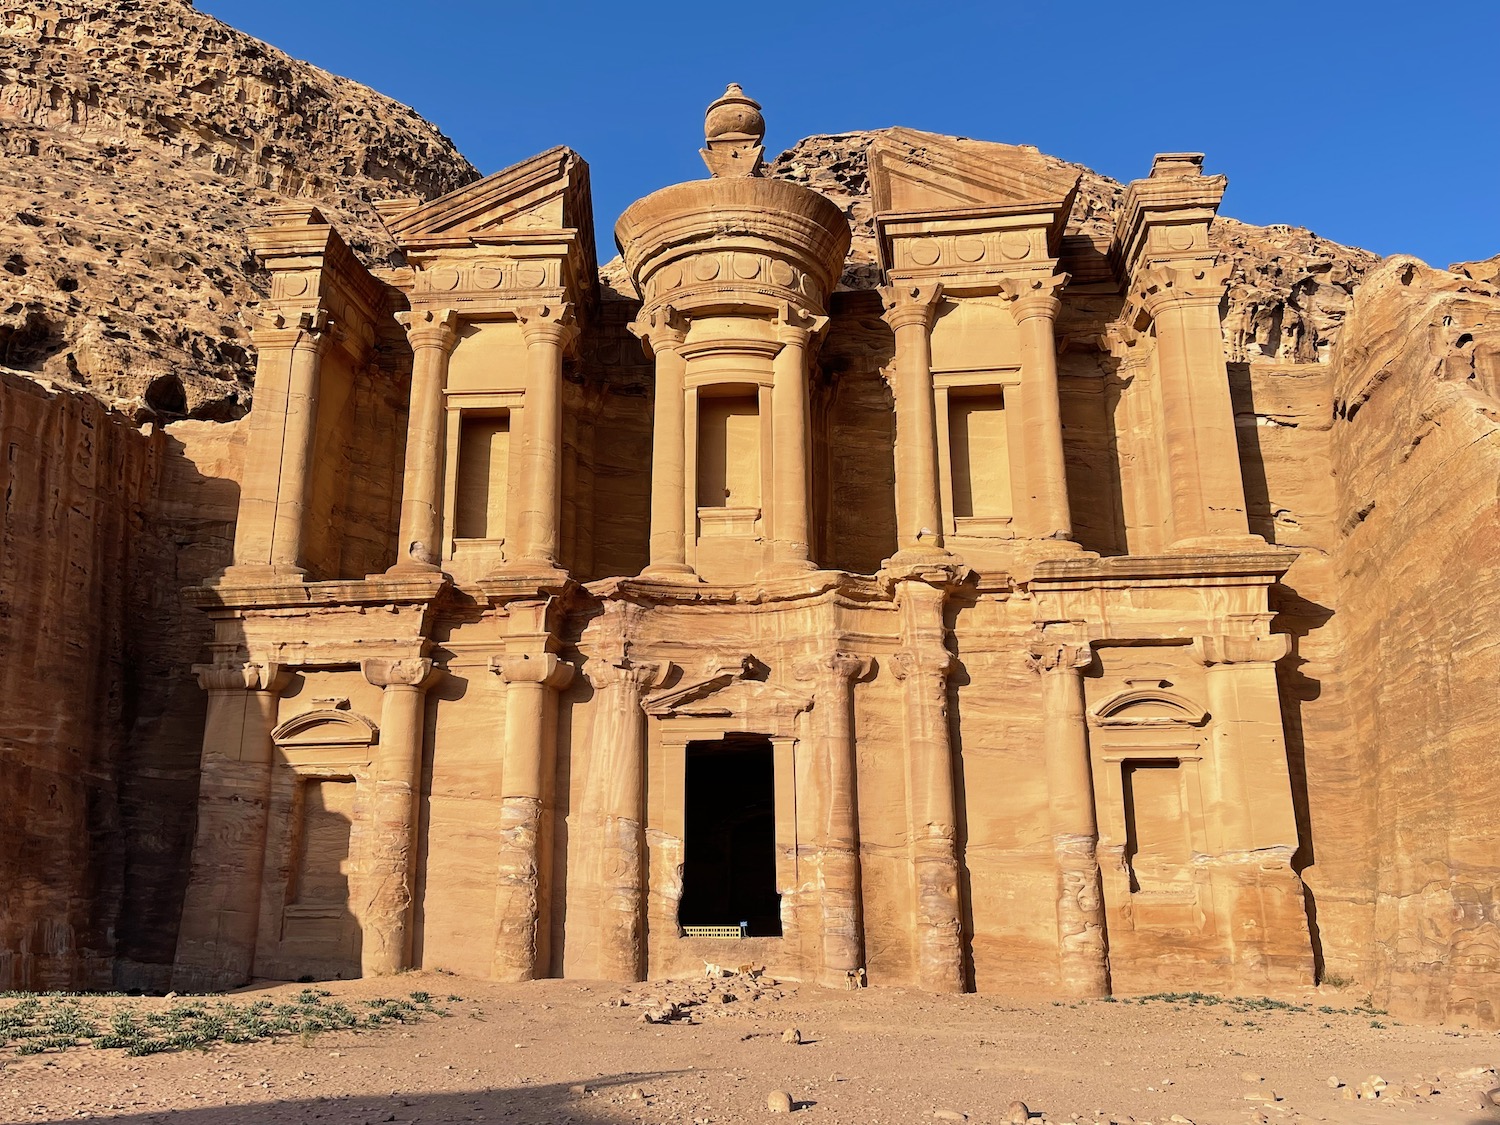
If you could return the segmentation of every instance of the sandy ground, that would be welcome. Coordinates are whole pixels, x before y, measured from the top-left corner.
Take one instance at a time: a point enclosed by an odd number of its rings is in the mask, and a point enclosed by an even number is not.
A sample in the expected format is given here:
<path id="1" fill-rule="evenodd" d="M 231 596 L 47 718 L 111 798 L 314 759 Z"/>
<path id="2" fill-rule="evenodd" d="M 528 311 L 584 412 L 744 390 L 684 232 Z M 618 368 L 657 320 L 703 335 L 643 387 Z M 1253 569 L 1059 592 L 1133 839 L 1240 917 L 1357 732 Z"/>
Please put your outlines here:
<path id="1" fill-rule="evenodd" d="M 431 991 L 451 1014 L 416 1024 L 131 1058 L 119 1050 L 80 1049 L 26 1056 L 0 1051 L 0 1120 L 7 1122 L 99 1121 L 215 1125 L 283 1122 L 364 1123 L 719 1123 L 786 1120 L 814 1125 L 938 1122 L 1005 1123 L 1013 1098 L 1026 1101 L 1034 1122 L 1247 1123 L 1261 1122 L 1500 1123 L 1500 1111 L 1482 1108 L 1500 1053 L 1497 1033 L 1403 1025 L 1356 1007 L 1357 995 L 1312 995 L 1305 1010 L 1258 1010 L 1242 1004 L 1008 1001 L 991 996 L 938 997 L 890 988 L 839 993 L 790 984 L 753 986 L 744 980 L 627 986 L 559 980 L 500 986 L 416 972 L 394 979 L 321 984 L 342 1001 Z M 1440 1092 L 1350 1102 L 1329 1076 L 1354 1084 L 1378 1075 L 1394 1088 L 1433 1081 Z M 643 1022 L 642 1014 L 670 1000 L 709 999 L 663 1025 Z M 797 1104 L 792 1119 L 772 1115 L 766 1095 L 785 1090 Z M 238 997 L 287 999 L 304 986 L 280 985 L 242 991 Z M 803 1043 L 783 1041 L 789 1027 L 797 1027 Z"/>

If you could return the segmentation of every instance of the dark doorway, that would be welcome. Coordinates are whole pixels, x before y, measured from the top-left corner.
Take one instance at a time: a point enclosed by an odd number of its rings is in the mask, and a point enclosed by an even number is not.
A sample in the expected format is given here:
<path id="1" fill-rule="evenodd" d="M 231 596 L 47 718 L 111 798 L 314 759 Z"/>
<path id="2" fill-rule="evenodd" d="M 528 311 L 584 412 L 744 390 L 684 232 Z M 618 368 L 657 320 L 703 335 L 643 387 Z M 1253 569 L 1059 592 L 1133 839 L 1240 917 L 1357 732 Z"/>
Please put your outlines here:
<path id="1" fill-rule="evenodd" d="M 720 741 L 690 743 L 686 751 L 684 887 L 678 914 L 681 926 L 735 926 L 746 922 L 746 937 L 781 937 L 780 896 L 776 887 L 774 761 L 769 738 L 729 736 Z"/>

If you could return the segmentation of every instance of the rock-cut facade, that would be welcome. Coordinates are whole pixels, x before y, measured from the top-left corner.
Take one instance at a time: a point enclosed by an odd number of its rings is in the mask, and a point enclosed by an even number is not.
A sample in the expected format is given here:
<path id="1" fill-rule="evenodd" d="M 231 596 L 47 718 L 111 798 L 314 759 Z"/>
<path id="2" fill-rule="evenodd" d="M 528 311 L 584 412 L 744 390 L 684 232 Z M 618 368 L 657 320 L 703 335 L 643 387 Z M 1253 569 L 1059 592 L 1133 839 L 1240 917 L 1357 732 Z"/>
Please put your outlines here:
<path id="1" fill-rule="evenodd" d="M 1297 554 L 1252 532 L 1220 316 L 1227 272 L 1209 238 L 1225 183 L 1195 154 L 1157 155 L 1106 232 L 1070 229 L 1080 172 L 1027 150 L 891 129 L 869 143 L 875 287 L 846 285 L 851 218 L 818 190 L 762 175 L 760 107 L 733 86 L 706 117 L 707 178 L 665 187 L 630 206 L 615 226 L 624 266 L 600 278 L 586 162 L 560 147 L 426 203 L 385 203 L 380 212 L 404 265 L 367 270 L 314 206 L 288 203 L 251 240 L 272 281 L 252 334 L 258 357 L 231 565 L 188 593 L 215 631 L 197 680 L 207 694 L 196 829 L 171 982 L 180 989 L 388 973 L 419 965 L 508 981 L 550 976 L 637 981 L 738 962 L 833 987 L 899 985 L 941 991 L 1042 989 L 1064 997 L 1188 988 L 1269 993 L 1315 981 L 1277 665 L 1289 652 L 1268 597 Z"/>

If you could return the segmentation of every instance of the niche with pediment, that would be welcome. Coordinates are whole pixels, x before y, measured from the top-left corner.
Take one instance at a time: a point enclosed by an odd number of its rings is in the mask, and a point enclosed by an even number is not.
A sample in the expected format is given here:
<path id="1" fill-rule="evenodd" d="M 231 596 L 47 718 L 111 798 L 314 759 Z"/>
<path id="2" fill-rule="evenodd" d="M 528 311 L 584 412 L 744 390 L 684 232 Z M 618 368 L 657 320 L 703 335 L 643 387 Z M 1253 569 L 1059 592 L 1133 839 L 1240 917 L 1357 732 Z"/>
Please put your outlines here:
<path id="1" fill-rule="evenodd" d="M 652 732 L 648 816 L 658 859 L 675 859 L 683 868 L 653 886 L 651 924 L 653 972 L 689 964 L 698 953 L 696 924 L 711 920 L 693 914 L 693 888 L 685 882 L 695 876 L 720 882 L 711 869 L 719 852 L 728 854 L 720 833 L 703 831 L 717 819 L 749 823 L 760 808 L 740 808 L 748 794 L 761 801 L 768 780 L 775 827 L 763 837 L 757 830 L 755 847 L 769 847 L 767 870 L 773 863 L 775 885 L 753 895 L 756 902 L 780 903 L 783 916 L 791 901 L 787 896 L 797 887 L 797 794 L 799 774 L 808 772 L 798 759 L 808 745 L 802 727 L 813 702 L 809 695 L 767 681 L 767 669 L 749 656 L 702 669 L 643 702 Z M 781 920 L 775 917 L 756 919 L 748 907 L 741 916 L 711 919 L 732 925 L 748 920 L 750 939 L 780 940 Z M 737 860 L 721 873 L 728 882 L 762 868 L 759 854 L 748 865 Z M 717 778 L 717 789 L 691 784 L 690 760 Z M 749 770 L 742 783 L 729 780 L 737 762 Z M 695 899 L 701 906 L 705 897 L 700 887 Z M 710 854 L 707 868 L 702 861 L 706 849 Z M 702 802 L 719 802 L 706 811 Z M 770 777 L 760 775 L 768 764 Z"/>
<path id="2" fill-rule="evenodd" d="M 266 959 L 279 968 L 275 975 L 294 977 L 351 978 L 361 974 L 362 927 L 352 905 L 358 901 L 359 849 L 369 796 L 370 768 L 379 737 L 378 727 L 369 718 L 349 710 L 344 700 L 319 700 L 322 705 L 286 720 L 271 733 L 280 766 L 273 781 L 262 925 Z"/>
<path id="3" fill-rule="evenodd" d="M 1208 713 L 1166 681 L 1136 681 L 1095 705 L 1088 713 L 1102 856 L 1118 857 L 1117 862 L 1102 864 L 1107 903 L 1127 924 L 1196 931 L 1206 923 L 1194 858 L 1207 850 L 1202 767 L 1208 733 Z"/>

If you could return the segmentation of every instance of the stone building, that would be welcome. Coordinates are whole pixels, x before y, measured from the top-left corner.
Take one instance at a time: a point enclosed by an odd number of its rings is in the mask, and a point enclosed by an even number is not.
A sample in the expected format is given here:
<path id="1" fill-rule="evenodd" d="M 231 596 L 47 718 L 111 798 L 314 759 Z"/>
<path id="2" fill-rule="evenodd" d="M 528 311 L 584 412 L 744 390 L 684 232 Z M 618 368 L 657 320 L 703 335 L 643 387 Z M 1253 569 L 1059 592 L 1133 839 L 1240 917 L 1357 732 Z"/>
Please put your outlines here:
<path id="1" fill-rule="evenodd" d="M 287 205 L 252 241 L 273 282 L 254 337 L 259 356 L 232 565 L 189 595 L 213 623 L 197 834 L 172 977 L 179 989 L 429 968 L 510 980 L 554 975 L 630 980 L 689 972 L 706 960 L 765 963 L 774 974 L 822 982 L 1093 995 L 1184 987 L 1264 992 L 1312 982 L 1314 965 L 1275 664 L 1287 651 L 1267 598 L 1296 555 L 1251 533 L 1219 317 L 1226 276 L 1208 237 L 1225 184 L 1194 154 L 1161 154 L 1128 190 L 1111 237 L 1068 231 L 1078 172 L 1014 148 L 891 129 L 873 141 L 868 168 L 882 286 L 840 287 L 852 236 L 847 215 L 816 190 L 762 176 L 760 108 L 732 86 L 706 117 L 708 179 L 669 186 L 630 206 L 615 228 L 628 278 L 596 266 L 587 164 L 560 147 L 430 202 L 381 209 L 406 265 L 369 272 L 312 206 Z"/>

